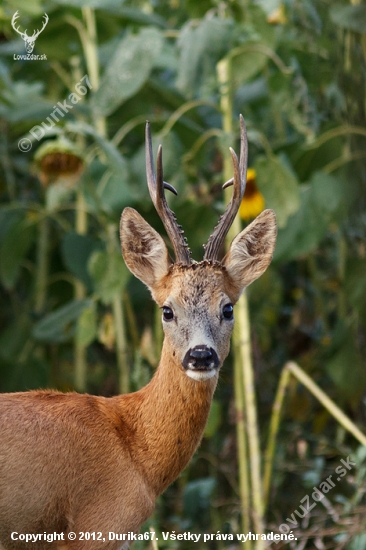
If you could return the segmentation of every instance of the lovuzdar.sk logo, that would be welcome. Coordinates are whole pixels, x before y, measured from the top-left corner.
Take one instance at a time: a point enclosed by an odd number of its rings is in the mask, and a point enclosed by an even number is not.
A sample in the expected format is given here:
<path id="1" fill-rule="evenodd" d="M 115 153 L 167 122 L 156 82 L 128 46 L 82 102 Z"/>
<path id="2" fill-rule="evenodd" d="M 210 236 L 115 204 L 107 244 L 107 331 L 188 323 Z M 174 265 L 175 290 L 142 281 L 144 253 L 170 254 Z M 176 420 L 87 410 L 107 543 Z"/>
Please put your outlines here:
<path id="1" fill-rule="evenodd" d="M 28 36 L 26 28 L 23 33 L 20 29 L 19 24 L 17 27 L 17 19 L 19 18 L 19 14 L 18 9 L 13 15 L 11 23 L 13 28 L 21 37 L 25 43 L 26 55 L 18 55 L 14 54 L 14 59 L 46 60 L 48 58 L 44 55 L 37 55 L 33 54 L 33 50 L 35 45 L 35 41 L 46 26 L 49 20 L 48 14 L 44 13 L 43 19 L 44 17 L 42 28 L 38 30 L 34 30 L 32 35 Z"/>

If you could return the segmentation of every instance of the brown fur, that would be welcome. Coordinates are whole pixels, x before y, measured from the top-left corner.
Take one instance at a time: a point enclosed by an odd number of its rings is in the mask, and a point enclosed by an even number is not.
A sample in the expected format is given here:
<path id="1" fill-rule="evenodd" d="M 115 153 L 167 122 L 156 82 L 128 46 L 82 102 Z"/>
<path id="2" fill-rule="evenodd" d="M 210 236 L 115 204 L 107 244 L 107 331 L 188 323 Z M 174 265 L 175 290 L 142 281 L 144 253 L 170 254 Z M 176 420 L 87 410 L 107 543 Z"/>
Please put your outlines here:
<path id="1" fill-rule="evenodd" d="M 153 510 L 156 497 L 176 478 L 189 461 L 201 440 L 217 381 L 218 368 L 211 378 L 199 380 L 190 378 L 182 364 L 182 359 L 187 351 L 197 344 L 212 347 L 217 353 L 221 366 L 228 353 L 233 322 L 224 319 L 221 314 L 223 304 L 235 303 L 244 287 L 260 275 L 268 265 L 274 248 L 275 224 L 273 212 L 264 213 L 235 239 L 222 263 L 206 261 L 189 265 L 171 264 L 163 239 L 133 209 L 126 209 L 122 217 L 121 229 L 123 254 L 127 265 L 150 289 L 159 306 L 168 305 L 175 311 L 174 320 L 164 323 L 165 338 L 159 367 L 150 383 L 136 393 L 109 398 L 50 391 L 36 391 L 0 395 L 0 550 L 22 550 L 31 546 L 34 550 L 46 548 L 64 550 L 119 550 L 124 544 L 120 541 L 67 541 L 60 543 L 26 543 L 11 541 L 10 532 L 27 533 L 79 532 L 102 532 L 106 538 L 109 531 L 120 533 L 137 532 Z"/>

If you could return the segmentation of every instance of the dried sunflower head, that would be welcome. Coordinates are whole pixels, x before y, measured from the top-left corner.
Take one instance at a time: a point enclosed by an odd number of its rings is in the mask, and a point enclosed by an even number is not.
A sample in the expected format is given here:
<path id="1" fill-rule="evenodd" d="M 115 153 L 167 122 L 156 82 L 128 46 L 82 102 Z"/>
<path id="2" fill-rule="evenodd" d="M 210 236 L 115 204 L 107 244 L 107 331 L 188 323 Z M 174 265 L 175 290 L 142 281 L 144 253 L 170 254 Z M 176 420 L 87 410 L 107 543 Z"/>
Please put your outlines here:
<path id="1" fill-rule="evenodd" d="M 37 151 L 34 159 L 38 176 L 43 186 L 47 188 L 50 184 L 61 180 L 66 182 L 68 186 L 72 187 L 83 172 L 85 164 L 82 152 L 76 145 L 64 139 L 59 139 L 48 141 L 41 145 Z"/>

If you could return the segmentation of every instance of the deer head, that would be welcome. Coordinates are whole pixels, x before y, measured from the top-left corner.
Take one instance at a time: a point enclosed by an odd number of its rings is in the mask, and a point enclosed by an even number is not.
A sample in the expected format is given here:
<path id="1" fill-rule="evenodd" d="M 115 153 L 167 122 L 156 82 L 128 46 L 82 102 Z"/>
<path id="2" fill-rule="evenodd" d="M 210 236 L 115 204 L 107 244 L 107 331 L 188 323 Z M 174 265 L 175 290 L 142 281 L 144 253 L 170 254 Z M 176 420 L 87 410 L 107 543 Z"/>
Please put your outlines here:
<path id="1" fill-rule="evenodd" d="M 25 46 L 27 53 L 32 53 L 34 48 L 35 42 L 40 33 L 44 30 L 49 20 L 48 16 L 45 12 L 44 16 L 44 21 L 41 29 L 37 31 L 34 31 L 32 36 L 30 38 L 27 34 L 27 29 L 23 32 L 20 31 L 19 27 L 16 27 L 16 21 L 19 16 L 18 9 L 12 17 L 12 26 L 15 31 L 19 34 L 25 42 Z"/>
<path id="2" fill-rule="evenodd" d="M 159 145 L 157 157 L 157 174 L 155 175 L 152 157 L 152 148 L 149 122 L 146 126 L 146 164 L 148 185 L 151 198 L 170 238 L 175 254 L 175 263 L 170 259 L 168 250 L 161 236 L 132 208 L 127 208 L 123 211 L 121 221 L 121 234 L 122 250 L 125 261 L 132 273 L 148 286 L 154 299 L 162 310 L 163 324 L 165 335 L 165 345 L 181 370 L 189 377 L 198 381 L 204 381 L 215 377 L 229 350 L 229 341 L 233 326 L 233 307 L 243 290 L 263 273 L 272 259 L 276 236 L 276 222 L 273 210 L 265 210 L 249 226 L 236 236 L 224 258 L 219 261 L 218 256 L 222 245 L 237 212 L 245 191 L 247 159 L 247 140 L 244 118 L 240 117 L 241 135 L 240 162 L 231 148 L 234 177 L 223 186 L 233 185 L 233 196 L 227 208 L 209 239 L 201 262 L 193 261 L 182 230 L 166 201 L 163 189 L 168 189 L 176 193 L 175 189 L 164 181 L 162 163 L 162 149 Z"/>

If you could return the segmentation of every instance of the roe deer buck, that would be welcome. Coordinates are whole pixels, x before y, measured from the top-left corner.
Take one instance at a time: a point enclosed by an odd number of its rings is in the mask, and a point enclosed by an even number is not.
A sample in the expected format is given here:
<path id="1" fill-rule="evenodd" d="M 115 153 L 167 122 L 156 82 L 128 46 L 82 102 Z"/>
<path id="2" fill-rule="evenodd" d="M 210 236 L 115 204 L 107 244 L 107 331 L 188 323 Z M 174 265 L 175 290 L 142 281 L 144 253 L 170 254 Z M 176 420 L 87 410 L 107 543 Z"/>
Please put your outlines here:
<path id="1" fill-rule="evenodd" d="M 174 189 L 163 180 L 161 146 L 158 152 L 156 177 L 154 171 L 149 123 L 146 128 L 146 157 L 148 186 L 152 200 L 162 220 L 173 245 L 176 261 L 172 263 L 162 237 L 133 209 L 125 208 L 121 221 L 121 235 L 123 256 L 128 267 L 150 290 L 162 313 L 165 336 L 160 363 L 150 383 L 135 393 L 108 398 L 52 391 L 36 391 L 0 395 L 0 548 L 6 550 L 25 549 L 27 544 L 18 539 L 20 534 L 64 533 L 64 542 L 32 541 L 32 549 L 51 548 L 74 550 L 96 549 L 114 550 L 127 548 L 129 543 L 109 539 L 108 533 L 136 533 L 154 509 L 155 499 L 178 475 L 187 464 L 200 442 L 207 419 L 220 368 L 229 351 L 229 341 L 233 326 L 233 307 L 243 289 L 262 274 L 270 263 L 276 239 L 276 223 L 273 211 L 266 210 L 234 239 L 225 257 L 219 262 L 218 254 L 243 197 L 246 176 L 247 144 L 244 122 L 241 116 L 240 163 L 231 149 L 235 177 L 224 185 L 234 185 L 233 197 L 206 245 L 203 262 L 193 262 L 183 234 L 166 202 L 164 188 Z M 101 532 L 105 540 L 80 540 L 79 532 Z M 70 532 L 76 532 L 76 540 L 67 540 Z"/>

